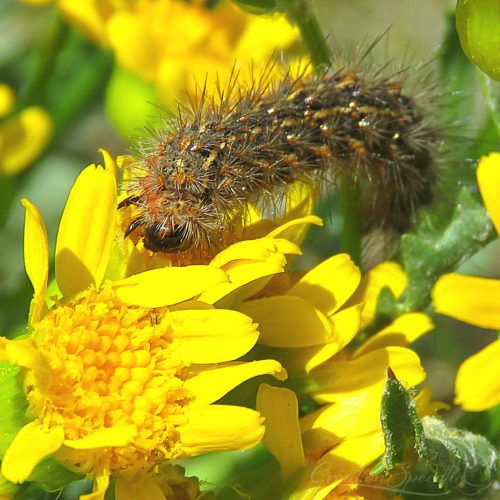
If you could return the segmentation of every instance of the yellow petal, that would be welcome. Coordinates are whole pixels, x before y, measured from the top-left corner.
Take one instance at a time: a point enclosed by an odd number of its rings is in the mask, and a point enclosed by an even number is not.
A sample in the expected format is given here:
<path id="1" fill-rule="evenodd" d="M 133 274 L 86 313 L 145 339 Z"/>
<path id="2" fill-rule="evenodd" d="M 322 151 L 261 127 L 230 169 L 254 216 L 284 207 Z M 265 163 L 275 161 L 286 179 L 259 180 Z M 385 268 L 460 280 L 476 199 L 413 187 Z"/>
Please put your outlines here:
<path id="1" fill-rule="evenodd" d="M 303 474 L 303 478 L 295 489 L 295 493 L 290 496 L 290 500 L 298 500 L 302 498 L 318 500 L 327 498 L 331 491 L 342 482 L 348 480 L 355 484 L 359 475 L 366 466 L 382 455 L 384 448 L 383 434 L 379 432 L 348 440 L 343 442 L 324 455 L 313 467 Z"/>
<path id="2" fill-rule="evenodd" d="M 428 415 L 432 415 L 443 409 L 447 410 L 451 407 L 445 403 L 438 401 L 433 401 L 431 388 L 427 385 L 425 385 L 418 395 L 415 398 L 418 416 L 422 417 Z"/>
<path id="3" fill-rule="evenodd" d="M 416 385 L 425 379 L 425 372 L 421 366 L 418 355 L 409 349 L 400 347 L 388 347 L 373 351 L 349 361 L 337 361 L 333 360 L 324 364 L 311 372 L 311 376 L 318 389 L 311 393 L 317 402 L 324 403 L 339 401 L 370 390 L 374 390 L 374 387 L 379 386 L 381 391 L 386 379 L 387 368 L 391 367 L 399 380 L 409 387 Z"/>
<path id="4" fill-rule="evenodd" d="M 122 302 L 133 305 L 152 308 L 174 304 L 191 299 L 219 284 L 228 281 L 228 277 L 225 272 L 212 266 L 200 265 L 194 265 L 183 267 L 166 267 L 143 272 L 112 283 L 118 297 Z"/>
<path id="5" fill-rule="evenodd" d="M 112 173 L 115 177 L 116 179 L 117 171 L 117 165 L 115 160 L 110 154 L 107 150 L 100 148 L 99 151 L 103 157 L 105 169 Z M 121 157 L 121 161 L 123 161 L 123 157 Z"/>
<path id="6" fill-rule="evenodd" d="M 230 363 L 223 365 L 212 365 L 200 367 L 192 367 L 189 372 L 189 378 L 184 382 L 184 386 L 195 395 L 195 399 L 192 404 L 195 405 L 208 405 L 218 400 L 234 388 L 249 379 L 261 375 L 273 375 L 280 380 L 286 379 L 286 372 L 279 362 L 270 359 L 250 362 L 236 363 Z"/>
<path id="7" fill-rule="evenodd" d="M 498 234 L 500 235 L 500 153 L 490 153 L 487 157 L 482 157 L 477 168 L 477 179 L 482 198 L 492 220 Z"/>
<path id="8" fill-rule="evenodd" d="M 314 369 L 326 361 L 339 352 L 339 344 L 332 343 L 320 346 L 316 346 L 298 349 L 291 353 L 286 363 L 287 369 L 291 372 L 295 372 L 309 374 Z"/>
<path id="9" fill-rule="evenodd" d="M 227 273 L 230 279 L 228 283 L 222 283 L 201 294 L 198 300 L 212 304 L 220 308 L 224 308 L 235 307 L 247 298 L 257 294 L 268 284 L 274 274 L 282 273 L 284 270 L 282 266 L 273 262 L 258 262 L 239 266 L 238 268 Z"/>
<path id="10" fill-rule="evenodd" d="M 115 492 L 115 500 L 136 500 L 140 499 L 157 500 L 167 500 L 160 487 L 150 475 L 144 474 L 138 474 L 131 478 L 125 477 L 118 477 L 116 481 Z"/>
<path id="11" fill-rule="evenodd" d="M 500 329 L 500 280 L 489 279 L 453 274 L 449 274 L 441 277 L 437 282 L 432 292 L 434 305 L 437 312 L 483 328 L 494 329 Z"/>
<path id="12" fill-rule="evenodd" d="M 183 310 L 173 311 L 167 316 L 172 325 L 173 336 L 178 343 L 178 349 L 186 363 L 195 363 L 199 364 L 225 362 L 236 359 L 247 353 L 255 344 L 258 338 L 257 324 L 253 323 L 252 319 L 239 312 L 228 310 Z"/>
<path id="13" fill-rule="evenodd" d="M 79 500 L 105 500 L 105 495 L 109 485 L 110 474 L 108 470 L 102 470 L 100 471 L 94 471 L 94 479 L 93 483 L 92 492 L 84 495 L 80 495 Z"/>
<path id="14" fill-rule="evenodd" d="M 75 182 L 69 196 L 61 219 L 57 238 L 55 263 L 56 277 L 59 288 L 65 296 L 74 294 L 83 290 L 91 285 L 99 286 L 104 276 L 109 259 L 115 232 L 116 200 L 116 182 L 113 172 L 100 166 L 92 165 L 83 170 Z"/>
<path id="15" fill-rule="evenodd" d="M 329 320 L 333 323 L 334 333 L 338 343 L 338 349 L 339 351 L 344 347 L 355 337 L 359 330 L 363 306 L 359 304 L 351 307 L 344 308 L 331 316 Z"/>
<path id="16" fill-rule="evenodd" d="M 106 45 L 106 33 L 105 24 L 108 16 L 112 11 L 109 6 L 108 2 L 92 1 L 76 2 L 73 0 L 58 0 L 58 7 L 73 24 L 88 37 L 97 42 Z"/>
<path id="17" fill-rule="evenodd" d="M 263 419 L 258 412 L 244 407 L 221 405 L 212 405 L 204 407 L 194 407 L 184 413 L 189 422 L 177 428 L 185 457 L 198 455 L 215 451 L 242 450 L 252 447 L 261 441 L 264 434 Z"/>
<path id="18" fill-rule="evenodd" d="M 64 445 L 72 449 L 81 450 L 85 450 L 112 447 L 122 447 L 128 445 L 133 439 L 137 437 L 138 433 L 136 426 L 132 425 L 123 425 L 107 428 L 102 428 L 78 440 L 65 440 Z"/>
<path id="19" fill-rule="evenodd" d="M 339 309 L 349 298 L 358 286 L 360 279 L 360 272 L 347 254 L 338 254 L 326 260 L 312 269 L 295 284 L 287 294 L 302 297 L 316 306 L 320 311 L 329 316 Z"/>
<path id="20" fill-rule="evenodd" d="M 456 393 L 455 404 L 460 404 L 465 411 L 480 411 L 488 409 L 500 403 L 500 376 L 499 372 L 500 348 L 500 339 L 495 341 L 474 355 L 465 360 L 459 368 L 454 389 Z"/>
<path id="21" fill-rule="evenodd" d="M 8 85 L 4 84 L 0 84 L 0 118 L 10 113 L 14 107 L 15 103 L 15 96 L 13 90 Z"/>
<path id="22" fill-rule="evenodd" d="M 107 33 L 110 44 L 116 55 L 118 63 L 123 67 L 138 73 L 146 80 L 151 81 L 157 77 L 162 58 L 162 51 L 158 46 L 159 41 L 155 35 L 154 30 L 148 29 L 145 25 L 148 21 L 147 17 L 143 19 L 132 12 L 127 12 L 123 10 L 114 15 L 107 24 Z"/>
<path id="23" fill-rule="evenodd" d="M 21 202 L 26 211 L 25 217 L 24 240 L 24 259 L 26 271 L 34 289 L 34 295 L 30 312 L 30 324 L 40 320 L 45 304 L 45 296 L 47 288 L 49 267 L 48 242 L 46 228 L 42 217 L 36 206 L 26 199 L 22 199 Z"/>
<path id="24" fill-rule="evenodd" d="M 38 387 L 43 393 L 47 390 L 52 381 L 52 376 L 50 368 L 46 359 L 43 355 L 40 350 L 35 347 L 30 339 L 22 339 L 12 341 L 6 340 L 4 348 L 8 359 L 11 363 L 28 369 L 33 372 Z"/>
<path id="25" fill-rule="evenodd" d="M 13 175 L 23 170 L 32 164 L 43 151 L 46 147 L 52 133 L 52 120 L 49 114 L 43 109 L 37 106 L 33 106 L 22 110 L 18 115 L 14 116 L 0 125 L 0 174 Z"/>
<path id="26" fill-rule="evenodd" d="M 338 341 L 333 334 L 333 329 L 329 320 L 309 302 L 299 297 L 289 296 L 276 296 L 246 302 L 240 306 L 240 311 L 254 319 L 259 325 L 259 343 L 274 347 L 304 347 Z"/>
<path id="27" fill-rule="evenodd" d="M 367 340 L 354 352 L 353 357 L 356 357 L 379 348 L 393 346 L 397 346 L 404 347 L 414 342 L 424 334 L 433 329 L 434 325 L 429 316 L 422 313 L 408 313 L 402 315 L 397 318 L 389 325 Z"/>
<path id="28" fill-rule="evenodd" d="M 380 428 L 381 390 L 373 390 L 365 393 L 330 405 L 324 405 L 318 410 L 307 415 L 300 420 L 300 427 L 303 438 L 303 443 L 308 455 L 320 456 L 326 451 L 336 446 L 339 442 L 372 432 Z"/>
<path id="29" fill-rule="evenodd" d="M 254 61 L 267 61 L 270 55 L 276 50 L 285 48 L 294 42 L 298 37 L 298 29 L 289 22 L 285 16 L 253 16 L 249 20 L 244 31 L 238 41 L 236 52 L 241 57 L 247 58 L 250 53 Z"/>
<path id="30" fill-rule="evenodd" d="M 321 218 L 313 215 L 309 215 L 297 219 L 293 219 L 282 224 L 276 228 L 271 231 L 268 235 L 268 237 L 273 238 L 277 238 L 277 237 L 288 240 L 294 241 L 296 240 L 290 237 L 292 235 L 304 226 L 307 226 L 311 224 L 319 226 L 323 226 L 323 222 Z M 293 227 L 293 231 L 289 231 L 292 229 Z"/>
<path id="31" fill-rule="evenodd" d="M 64 432 L 62 427 L 54 427 L 49 430 L 44 429 L 39 423 L 35 421 L 27 424 L 19 431 L 10 445 L 5 454 L 2 464 L 1 472 L 4 477 L 13 483 L 22 483 L 27 479 L 37 464 L 46 457 L 57 451 L 61 446 L 64 439 Z"/>
<path id="32" fill-rule="evenodd" d="M 210 264 L 215 267 L 228 269 L 227 265 L 232 263 L 233 267 L 241 261 L 255 261 L 264 262 L 277 253 L 275 242 L 272 238 L 265 237 L 255 240 L 249 240 L 241 241 L 230 246 L 222 251 L 212 260 Z M 286 264 L 286 260 L 282 257 L 281 258 L 284 266 Z"/>
<path id="33" fill-rule="evenodd" d="M 298 402 L 295 393 L 288 389 L 269 386 L 261 383 L 257 396 L 256 408 L 264 416 L 266 430 L 263 441 L 266 446 L 279 462 L 281 477 L 286 478 L 305 465 L 305 460 L 298 420 Z"/>
<path id="34" fill-rule="evenodd" d="M 361 280 L 360 285 L 347 304 L 351 305 L 364 302 L 364 306 L 360 328 L 363 329 L 373 321 L 375 315 L 378 297 L 383 287 L 389 287 L 396 298 L 400 297 L 407 285 L 407 278 L 400 265 L 392 262 L 383 262 L 369 271 Z"/>

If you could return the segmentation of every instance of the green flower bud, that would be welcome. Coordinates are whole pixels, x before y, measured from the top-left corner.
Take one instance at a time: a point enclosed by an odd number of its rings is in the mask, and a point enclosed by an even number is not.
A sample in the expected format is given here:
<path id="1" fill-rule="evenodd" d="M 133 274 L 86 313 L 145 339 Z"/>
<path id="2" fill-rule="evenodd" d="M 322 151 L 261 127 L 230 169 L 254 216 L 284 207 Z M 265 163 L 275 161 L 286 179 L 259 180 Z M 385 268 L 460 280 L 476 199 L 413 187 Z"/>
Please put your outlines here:
<path id="1" fill-rule="evenodd" d="M 469 59 L 491 77 L 496 80 L 500 80 L 500 0 L 458 0 L 456 10 L 456 26 L 462 47 L 465 53 Z"/>

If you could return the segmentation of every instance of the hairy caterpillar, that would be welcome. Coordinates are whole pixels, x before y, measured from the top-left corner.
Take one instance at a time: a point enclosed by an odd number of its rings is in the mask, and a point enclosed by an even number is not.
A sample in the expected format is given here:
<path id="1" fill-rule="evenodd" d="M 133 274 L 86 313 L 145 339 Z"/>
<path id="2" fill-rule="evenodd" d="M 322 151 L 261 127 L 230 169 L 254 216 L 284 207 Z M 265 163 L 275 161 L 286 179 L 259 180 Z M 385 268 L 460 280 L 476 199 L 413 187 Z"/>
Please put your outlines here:
<path id="1" fill-rule="evenodd" d="M 126 230 L 125 236 L 135 233 L 152 252 L 178 252 L 197 247 L 220 246 L 222 232 L 228 229 L 249 202 L 256 203 L 282 196 L 286 187 L 296 182 L 320 183 L 325 179 L 346 182 L 359 187 L 362 193 L 365 233 L 378 228 L 405 231 L 418 208 L 431 201 L 435 176 L 433 153 L 440 140 L 436 128 L 428 122 L 425 104 L 419 104 L 405 92 L 402 73 L 387 77 L 376 71 L 360 72 L 344 67 L 337 70 L 329 69 L 320 74 L 292 76 L 289 72 L 278 81 L 271 80 L 272 64 L 249 86 L 240 86 L 235 71 L 227 87 L 212 99 L 204 94 L 197 104 L 179 108 L 179 114 L 151 144 L 143 145 L 143 159 L 137 163 L 125 186 L 128 196 L 119 205 L 119 209 L 132 205 L 135 213 Z"/>

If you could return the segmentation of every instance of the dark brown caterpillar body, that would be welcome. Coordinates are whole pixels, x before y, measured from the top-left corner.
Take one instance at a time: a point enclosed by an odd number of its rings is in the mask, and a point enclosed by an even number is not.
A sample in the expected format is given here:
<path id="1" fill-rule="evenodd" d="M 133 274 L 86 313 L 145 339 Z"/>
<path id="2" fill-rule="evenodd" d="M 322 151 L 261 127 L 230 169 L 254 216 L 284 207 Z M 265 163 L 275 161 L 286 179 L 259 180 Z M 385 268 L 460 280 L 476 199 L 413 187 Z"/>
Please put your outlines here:
<path id="1" fill-rule="evenodd" d="M 293 77 L 287 75 L 279 82 L 270 85 L 269 75 L 265 74 L 252 87 L 238 87 L 236 77 L 232 78 L 226 93 L 213 100 L 203 99 L 198 105 L 181 109 L 178 119 L 172 121 L 167 132 L 150 146 L 125 187 L 130 195 L 119 206 L 134 205 L 136 215 L 129 225 L 125 236 L 136 230 L 145 247 L 155 252 L 177 252 L 196 246 L 218 245 L 221 234 L 242 211 L 248 202 L 256 203 L 282 196 L 286 187 L 295 182 L 317 183 L 325 179 L 352 183 L 360 187 L 364 208 L 364 229 L 389 228 L 403 233 L 419 207 L 431 201 L 434 180 L 433 151 L 438 141 L 435 128 L 428 123 L 426 113 L 403 89 L 403 84 L 395 77 L 368 76 L 346 69 L 316 75 Z"/>

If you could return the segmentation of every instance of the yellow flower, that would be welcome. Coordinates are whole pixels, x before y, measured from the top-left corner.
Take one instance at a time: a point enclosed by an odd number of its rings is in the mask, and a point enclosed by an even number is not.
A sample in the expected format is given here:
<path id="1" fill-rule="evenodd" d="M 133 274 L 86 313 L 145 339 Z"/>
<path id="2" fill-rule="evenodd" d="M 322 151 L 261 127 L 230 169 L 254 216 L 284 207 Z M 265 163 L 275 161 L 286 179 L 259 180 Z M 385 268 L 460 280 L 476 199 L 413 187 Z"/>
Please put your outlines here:
<path id="1" fill-rule="evenodd" d="M 219 74 L 223 83 L 235 61 L 244 74 L 240 74 L 240 79 L 250 77 L 249 66 L 251 61 L 258 67 L 269 60 L 273 53 L 288 48 L 298 37 L 298 30 L 290 25 L 284 16 L 271 16 L 263 17 L 253 16 L 240 10 L 231 1 L 223 0 L 210 10 L 201 2 L 187 2 L 176 0 L 145 0 L 118 2 L 110 0 L 103 1 L 89 0 L 77 2 L 70 0 L 59 0 L 58 5 L 67 18 L 92 39 L 114 51 L 119 65 L 155 85 L 162 102 L 168 106 L 178 99 L 184 100 L 186 89 L 190 95 L 194 95 L 196 82 L 203 85 L 206 75 Z M 213 78 L 209 85 L 215 87 L 216 82 Z M 215 93 L 209 90 L 208 95 Z"/>
<path id="2" fill-rule="evenodd" d="M 466 276 L 452 273 L 441 277 L 436 284 L 433 291 L 433 302 L 437 312 L 480 327 L 495 330 L 500 330 L 500 280 Z M 498 363 L 500 352 L 500 340 L 496 339 L 488 346 L 463 362 L 458 371 L 455 386 L 456 397 L 454 401 L 468 411 L 481 411 L 492 407 L 500 403 L 500 374 Z M 498 234 L 500 235 L 500 153 L 493 153 L 481 159 L 477 169 L 477 180 L 483 200 Z"/>
<path id="3" fill-rule="evenodd" d="M 43 151 L 49 142 L 52 131 L 52 122 L 50 117 L 44 109 L 38 106 L 32 106 L 24 109 L 10 117 L 6 117 L 13 110 L 15 101 L 13 92 L 6 84 L 0 84 L 0 119 L 6 116 L 0 123 L 0 175 L 13 175 L 27 168 Z"/>
<path id="4" fill-rule="evenodd" d="M 22 200 L 26 210 L 25 237 L 25 266 L 34 289 L 30 313 L 30 335 L 14 340 L 1 339 L 1 358 L 22 369 L 29 418 L 13 437 L 2 461 L 2 475 L 14 484 L 28 480 L 37 464 L 46 457 L 54 457 L 72 471 L 94 479 L 93 493 L 85 498 L 103 498 L 111 477 L 116 477 L 116 491 L 120 498 L 137 498 L 133 492 L 162 499 L 156 477 L 160 467 L 177 459 L 214 451 L 247 449 L 259 442 L 264 432 L 263 420 L 259 413 L 248 408 L 215 404 L 222 396 L 247 379 L 268 373 L 283 380 L 285 373 L 278 361 L 267 359 L 244 363 L 236 360 L 249 351 L 258 340 L 257 325 L 247 316 L 237 311 L 215 307 L 201 299 L 204 294 L 211 295 L 213 303 L 220 303 L 228 294 L 238 294 L 238 262 L 232 255 L 219 256 L 219 264 L 160 267 L 118 279 L 106 278 L 115 241 L 116 199 L 115 164 L 106 152 L 104 167 L 91 165 L 81 173 L 71 191 L 59 226 L 55 261 L 58 296 L 47 293 L 49 272 L 47 236 L 42 217 L 36 207 L 27 200 Z M 295 246 L 276 237 L 252 241 L 244 254 L 266 255 L 274 262 L 273 273 L 283 272 L 283 251 L 294 250 Z M 239 283 L 249 284 L 272 274 L 270 270 L 252 275 L 246 267 Z"/>
<path id="5" fill-rule="evenodd" d="M 373 319 L 377 297 L 383 287 L 388 286 L 398 297 L 406 287 L 406 278 L 398 264 L 382 263 L 363 277 L 347 255 L 341 254 L 330 258 L 309 271 L 299 279 L 285 284 L 280 295 L 267 295 L 265 288 L 260 297 L 245 301 L 238 309 L 259 322 L 261 335 L 259 342 L 274 348 L 273 356 L 280 360 L 290 374 L 289 385 L 303 398 L 306 394 L 321 406 L 298 421 L 297 400 L 295 394 L 287 389 L 260 386 L 257 409 L 266 417 L 266 433 L 264 442 L 279 461 L 283 479 L 298 473 L 298 484 L 292 498 L 330 498 L 358 488 L 363 481 L 357 479 L 368 465 L 382 455 L 384 448 L 383 434 L 380 425 L 380 405 L 388 366 L 410 388 L 422 382 L 426 376 L 417 354 L 406 347 L 434 326 L 426 315 L 419 313 L 403 314 L 363 343 L 355 338 L 361 324 L 369 325 Z M 432 402 L 427 388 L 416 398 L 421 415 L 435 412 L 442 405 Z"/>

